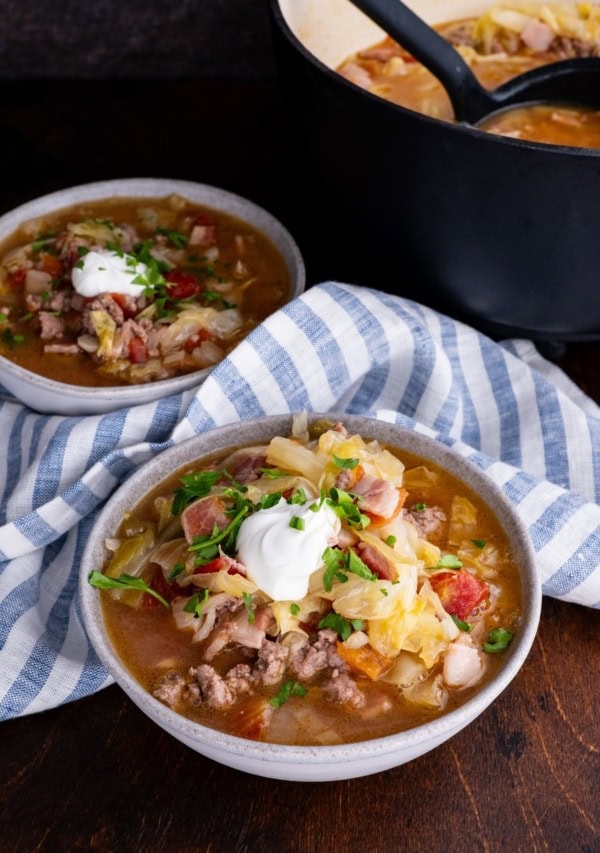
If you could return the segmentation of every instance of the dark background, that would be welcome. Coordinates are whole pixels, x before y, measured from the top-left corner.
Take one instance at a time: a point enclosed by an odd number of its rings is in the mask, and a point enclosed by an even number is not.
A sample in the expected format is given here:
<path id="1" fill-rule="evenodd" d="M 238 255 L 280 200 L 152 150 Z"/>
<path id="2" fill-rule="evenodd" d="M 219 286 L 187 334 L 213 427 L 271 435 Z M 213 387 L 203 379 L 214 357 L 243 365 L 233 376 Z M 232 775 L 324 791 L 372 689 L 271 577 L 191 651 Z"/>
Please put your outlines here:
<path id="1" fill-rule="evenodd" d="M 274 74 L 266 0 L 117 0 L 0 0 L 0 77 L 31 76 L 39 78 L 71 77 L 86 78 L 117 77 L 182 77 L 263 79 Z"/>

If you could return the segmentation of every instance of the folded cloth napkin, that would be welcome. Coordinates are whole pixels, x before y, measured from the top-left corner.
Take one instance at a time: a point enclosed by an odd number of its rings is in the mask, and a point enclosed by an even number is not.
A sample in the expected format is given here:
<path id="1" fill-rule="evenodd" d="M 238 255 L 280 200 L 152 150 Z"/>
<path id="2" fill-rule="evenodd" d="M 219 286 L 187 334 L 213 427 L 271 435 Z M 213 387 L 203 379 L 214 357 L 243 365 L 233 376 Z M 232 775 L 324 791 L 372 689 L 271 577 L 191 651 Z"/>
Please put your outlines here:
<path id="1" fill-rule="evenodd" d="M 364 413 L 433 435 L 487 471 L 515 505 L 531 532 L 545 595 L 596 608 L 600 606 L 600 411 L 557 367 L 542 359 L 531 342 L 514 339 L 498 344 L 460 323 L 406 299 L 346 284 L 328 283 L 316 286 L 265 321 L 218 366 L 201 386 L 176 397 L 102 416 L 64 417 L 35 414 L 6 394 L 0 397 L 0 486 L 2 490 L 0 548 L 0 719 L 36 712 L 90 694 L 111 682 L 88 642 L 82 625 L 77 590 L 80 555 L 98 508 L 129 473 L 164 448 L 217 426 L 263 415 L 307 410 Z"/>

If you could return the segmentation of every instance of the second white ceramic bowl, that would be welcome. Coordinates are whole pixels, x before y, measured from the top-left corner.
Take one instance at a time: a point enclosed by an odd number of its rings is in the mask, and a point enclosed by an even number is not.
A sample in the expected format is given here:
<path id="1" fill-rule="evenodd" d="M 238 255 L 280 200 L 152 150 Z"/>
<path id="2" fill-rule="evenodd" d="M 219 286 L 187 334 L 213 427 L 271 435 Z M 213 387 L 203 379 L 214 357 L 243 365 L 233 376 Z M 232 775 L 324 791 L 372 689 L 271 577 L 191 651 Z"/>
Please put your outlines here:
<path id="1" fill-rule="evenodd" d="M 162 198 L 176 193 L 197 204 L 223 212 L 246 222 L 268 237 L 283 257 L 289 274 L 291 285 L 290 299 L 297 298 L 305 289 L 305 268 L 302 256 L 292 236 L 280 222 L 267 211 L 250 201 L 226 190 L 203 184 L 178 180 L 151 178 L 134 178 L 106 181 L 76 186 L 37 198 L 14 209 L 0 217 L 0 241 L 7 238 L 22 223 L 78 203 L 111 198 Z M 40 412 L 67 415 L 97 414 L 155 401 L 199 385 L 210 372 L 210 368 L 167 379 L 137 385 L 102 387 L 82 387 L 52 380 L 21 367 L 0 355 L 0 384 L 31 408 Z"/>

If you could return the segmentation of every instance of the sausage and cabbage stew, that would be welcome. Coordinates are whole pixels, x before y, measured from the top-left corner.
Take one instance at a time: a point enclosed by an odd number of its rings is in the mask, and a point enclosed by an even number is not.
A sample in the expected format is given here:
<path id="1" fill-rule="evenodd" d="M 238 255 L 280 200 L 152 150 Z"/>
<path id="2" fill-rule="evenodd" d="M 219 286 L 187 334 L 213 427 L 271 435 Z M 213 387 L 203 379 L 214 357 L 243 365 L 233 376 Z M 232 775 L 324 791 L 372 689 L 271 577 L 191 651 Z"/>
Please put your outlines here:
<path id="1" fill-rule="evenodd" d="M 487 505 L 456 479 L 435 465 L 347 432 L 342 424 L 315 423 L 308 434 L 305 420 L 296 418 L 292 437 L 275 436 L 267 446 L 241 447 L 219 458 L 204 459 L 176 473 L 125 515 L 115 537 L 105 541 L 110 556 L 101 571 L 91 570 L 88 582 L 101 590 L 103 615 L 113 646 L 130 672 L 155 698 L 190 719 L 240 737 L 294 745 L 330 745 L 380 737 L 417 726 L 461 704 L 496 673 L 521 621 L 521 587 L 506 535 Z"/>
<path id="2" fill-rule="evenodd" d="M 539 4 L 528 0 L 510 0 L 491 7 L 480 18 L 466 19 L 440 24 L 436 28 L 459 52 L 485 88 L 493 89 L 517 75 L 557 60 L 600 55 L 600 7 L 588 2 Z M 360 51 L 345 61 L 337 70 L 353 83 L 388 100 L 431 117 L 449 121 L 454 119 L 451 103 L 443 87 L 430 72 L 389 37 L 380 43 Z M 600 147 L 600 110 L 591 108 L 557 104 L 525 106 L 492 116 L 481 125 L 486 131 L 515 138 L 560 145 L 595 148 Z"/>
<path id="3" fill-rule="evenodd" d="M 160 199 L 110 199 L 79 205 L 25 223 L 0 246 L 0 354 L 42 376 L 79 386 L 119 386 L 160 380 L 214 366 L 254 327 L 290 298 L 291 284 L 284 260 L 271 241 L 252 226 L 222 212 L 202 207 L 176 195 Z"/>

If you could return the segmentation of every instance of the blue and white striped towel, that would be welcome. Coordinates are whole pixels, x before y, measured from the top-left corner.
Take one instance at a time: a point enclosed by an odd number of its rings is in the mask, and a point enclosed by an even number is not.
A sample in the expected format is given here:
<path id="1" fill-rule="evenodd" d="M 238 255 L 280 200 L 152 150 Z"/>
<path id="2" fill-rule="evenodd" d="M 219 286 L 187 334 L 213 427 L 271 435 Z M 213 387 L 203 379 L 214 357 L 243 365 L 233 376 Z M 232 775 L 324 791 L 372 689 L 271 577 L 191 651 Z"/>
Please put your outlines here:
<path id="1" fill-rule="evenodd" d="M 498 345 L 469 328 L 412 301 L 349 285 L 329 283 L 316 286 L 262 324 L 196 390 L 152 404 L 97 417 L 62 417 L 37 415 L 5 395 L 0 403 L 0 487 L 2 491 L 0 549 L 0 720 L 38 711 L 90 694 L 110 682 L 90 647 L 82 626 L 77 593 L 77 580 L 81 551 L 98 507 L 134 468 L 170 445 L 218 425 L 263 415 L 303 410 L 366 413 L 432 434 L 473 460 L 503 488 L 528 525 L 537 554 L 544 594 L 596 608 L 600 605 L 600 410 L 558 368 L 542 359 L 529 341 L 513 340 Z"/>

